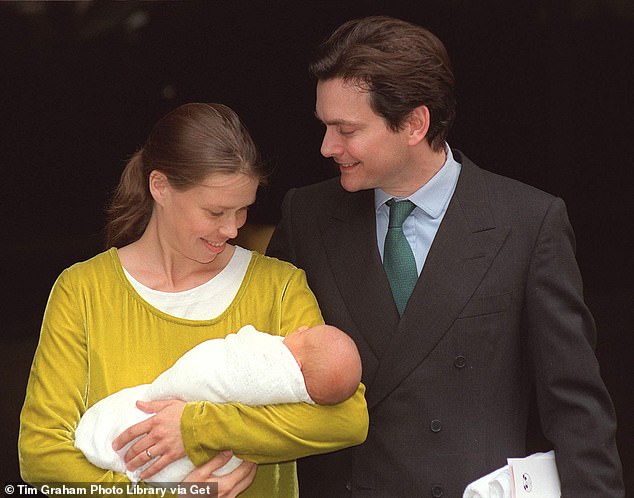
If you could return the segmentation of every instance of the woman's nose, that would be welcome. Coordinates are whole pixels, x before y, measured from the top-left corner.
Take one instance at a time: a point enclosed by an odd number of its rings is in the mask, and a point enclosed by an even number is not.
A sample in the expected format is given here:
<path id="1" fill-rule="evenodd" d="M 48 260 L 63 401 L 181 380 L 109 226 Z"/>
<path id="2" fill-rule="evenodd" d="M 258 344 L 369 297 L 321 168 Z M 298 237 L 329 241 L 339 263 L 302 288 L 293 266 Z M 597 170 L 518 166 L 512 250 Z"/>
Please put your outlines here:
<path id="1" fill-rule="evenodd" d="M 238 225 L 235 217 L 230 217 L 226 221 L 221 227 L 221 233 L 226 237 L 230 239 L 235 238 L 238 233 Z"/>

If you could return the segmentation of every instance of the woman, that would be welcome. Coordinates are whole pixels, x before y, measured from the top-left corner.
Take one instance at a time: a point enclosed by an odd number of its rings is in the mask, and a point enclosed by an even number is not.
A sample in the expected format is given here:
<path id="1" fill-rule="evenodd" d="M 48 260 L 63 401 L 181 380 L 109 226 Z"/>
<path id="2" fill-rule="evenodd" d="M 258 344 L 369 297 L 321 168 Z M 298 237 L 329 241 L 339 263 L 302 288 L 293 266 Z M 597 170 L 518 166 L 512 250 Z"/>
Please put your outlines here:
<path id="1" fill-rule="evenodd" d="M 275 335 L 285 335 L 303 325 L 310 326 L 324 322 L 303 272 L 292 265 L 228 244 L 246 220 L 248 206 L 254 202 L 257 188 L 263 176 L 251 138 L 233 110 L 218 104 L 186 104 L 171 112 L 155 125 L 147 141 L 126 166 L 109 211 L 107 251 L 65 270 L 55 283 L 48 302 L 22 410 L 19 445 L 21 473 L 26 482 L 127 482 L 126 476 L 92 466 L 74 446 L 74 430 L 84 410 L 111 393 L 130 386 L 151 381 L 190 348 L 208 339 L 224 337 L 247 323 Z M 154 460 L 140 477 L 147 478 L 185 454 L 198 466 L 185 480 L 197 482 L 218 481 L 219 496 L 234 496 L 248 487 L 243 496 L 298 496 L 294 459 L 307 455 L 335 450 L 364 441 L 368 420 L 362 385 L 352 398 L 336 406 L 297 404 L 252 407 L 171 400 L 138 404 L 141 409 L 156 415 L 126 431 L 114 442 L 119 448 L 138 437 L 125 456 L 131 471 Z M 225 477 L 209 477 L 232 455 L 230 450 L 247 461 Z"/>

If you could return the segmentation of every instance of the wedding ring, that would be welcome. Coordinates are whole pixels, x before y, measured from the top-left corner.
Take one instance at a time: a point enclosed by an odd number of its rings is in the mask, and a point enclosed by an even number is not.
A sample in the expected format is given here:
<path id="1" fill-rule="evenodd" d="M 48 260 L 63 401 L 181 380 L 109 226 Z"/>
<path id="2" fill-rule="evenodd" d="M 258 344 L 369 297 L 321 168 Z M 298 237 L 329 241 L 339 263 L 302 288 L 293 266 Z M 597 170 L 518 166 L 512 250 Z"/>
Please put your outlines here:
<path id="1" fill-rule="evenodd" d="M 151 453 L 149 449 L 149 448 L 145 450 L 145 452 L 149 459 L 152 459 L 153 458 Z"/>

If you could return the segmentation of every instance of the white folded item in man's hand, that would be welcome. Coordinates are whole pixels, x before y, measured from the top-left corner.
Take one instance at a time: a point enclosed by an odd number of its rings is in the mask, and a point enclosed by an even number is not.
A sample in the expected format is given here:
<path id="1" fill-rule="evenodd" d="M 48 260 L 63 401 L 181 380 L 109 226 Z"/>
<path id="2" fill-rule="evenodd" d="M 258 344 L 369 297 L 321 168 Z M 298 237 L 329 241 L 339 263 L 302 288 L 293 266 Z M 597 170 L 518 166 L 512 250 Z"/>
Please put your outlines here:
<path id="1" fill-rule="evenodd" d="M 512 479 L 508 465 L 507 465 L 480 478 L 469 485 L 464 491 L 463 498 L 511 498 Z"/>
<path id="2" fill-rule="evenodd" d="M 463 498 L 561 498 L 560 484 L 555 461 L 554 450 L 546 453 L 536 453 L 524 458 L 507 458 L 507 465 L 480 478 L 468 485 L 463 494 Z"/>
<path id="3" fill-rule="evenodd" d="M 510 468 L 515 490 L 514 498 L 560 498 L 561 494 L 560 483 L 553 450 L 546 453 L 537 453 L 526 458 L 512 458 L 506 459 Z"/>

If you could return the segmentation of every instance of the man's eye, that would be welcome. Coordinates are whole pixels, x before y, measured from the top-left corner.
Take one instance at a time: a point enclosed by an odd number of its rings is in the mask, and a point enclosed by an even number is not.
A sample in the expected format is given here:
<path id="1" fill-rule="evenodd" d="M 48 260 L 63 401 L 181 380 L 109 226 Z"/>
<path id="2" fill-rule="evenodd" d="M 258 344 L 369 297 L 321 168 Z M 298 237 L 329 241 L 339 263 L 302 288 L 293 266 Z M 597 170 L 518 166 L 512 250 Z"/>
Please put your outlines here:
<path id="1" fill-rule="evenodd" d="M 353 134 L 355 130 L 344 129 L 340 129 L 339 132 L 340 135 L 345 136 L 349 136 Z"/>

